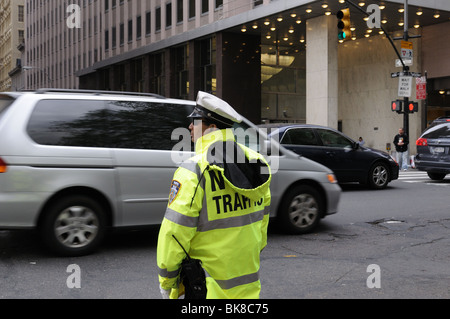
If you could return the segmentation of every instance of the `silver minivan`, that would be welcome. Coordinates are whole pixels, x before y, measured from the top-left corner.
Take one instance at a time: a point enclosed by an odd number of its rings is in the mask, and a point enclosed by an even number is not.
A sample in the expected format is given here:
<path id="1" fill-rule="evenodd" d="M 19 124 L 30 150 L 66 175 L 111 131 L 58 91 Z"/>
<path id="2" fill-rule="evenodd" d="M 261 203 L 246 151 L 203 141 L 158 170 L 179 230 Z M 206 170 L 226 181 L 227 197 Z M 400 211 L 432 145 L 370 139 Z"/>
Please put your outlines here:
<path id="1" fill-rule="evenodd" d="M 162 221 L 167 204 L 172 175 L 183 159 L 192 156 L 187 116 L 196 104 L 191 101 L 170 99 L 155 95 L 118 92 L 44 89 L 34 92 L 0 93 L 0 229 L 38 229 L 45 244 L 58 255 L 77 256 L 88 254 L 98 248 L 108 229 L 113 228 L 159 225 Z M 235 127 L 235 132 L 247 132 L 241 142 L 266 155 L 273 170 L 271 216 L 277 220 L 285 231 L 298 234 L 309 232 L 316 228 L 321 218 L 337 212 L 341 191 L 331 170 L 317 163 L 297 155 L 283 148 L 275 141 L 268 141 L 266 134 L 247 120 Z M 189 137 L 189 143 L 180 143 L 187 133 Z"/>

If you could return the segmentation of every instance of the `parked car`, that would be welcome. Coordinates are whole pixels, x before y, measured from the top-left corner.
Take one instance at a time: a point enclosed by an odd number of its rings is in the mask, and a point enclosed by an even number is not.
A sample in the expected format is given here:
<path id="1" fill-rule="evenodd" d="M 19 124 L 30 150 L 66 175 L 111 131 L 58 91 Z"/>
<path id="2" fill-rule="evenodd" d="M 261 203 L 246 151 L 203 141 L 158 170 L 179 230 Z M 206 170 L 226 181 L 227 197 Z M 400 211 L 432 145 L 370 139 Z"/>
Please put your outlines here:
<path id="1" fill-rule="evenodd" d="M 65 90 L 39 90 L 35 92 L 11 93 L 0 93 L 0 194 L 0 229 L 38 229 L 46 245 L 56 253 L 68 256 L 79 256 L 93 252 L 101 243 L 107 228 L 135 227 L 147 225 L 159 225 L 162 221 L 167 205 L 171 180 L 174 172 L 183 159 L 193 156 L 187 118 L 195 106 L 195 102 L 182 100 L 168 99 L 158 96 L 95 91 Z M 337 212 L 341 191 L 331 170 L 285 149 L 276 143 L 272 143 L 271 154 L 267 157 L 273 169 L 271 217 L 276 218 L 287 231 L 297 233 L 312 231 L 323 217 Z M 253 124 L 246 120 L 235 127 L 236 132 L 246 132 L 249 136 L 241 141 L 259 152 L 267 139 Z M 180 137 L 184 135 L 189 142 L 188 147 L 180 148 Z"/>
<path id="2" fill-rule="evenodd" d="M 338 131 L 328 127 L 313 125 L 306 125 L 298 124 L 292 125 L 280 124 L 270 125 L 260 125 L 260 127 L 272 130 L 270 136 L 279 141 L 282 145 L 298 154 L 322 164 L 333 170 L 337 178 L 339 183 L 358 182 L 362 184 L 367 184 L 374 189 L 382 189 L 386 188 L 389 182 L 398 178 L 399 172 L 399 168 L 396 162 L 388 153 L 367 147 L 361 146 L 356 142 Z"/>
<path id="3" fill-rule="evenodd" d="M 417 170 L 426 171 L 432 180 L 443 180 L 446 175 L 450 173 L 450 122 L 446 122 L 432 126 L 425 130 L 416 142 L 417 150 L 417 154 L 415 157 L 415 163 Z"/>

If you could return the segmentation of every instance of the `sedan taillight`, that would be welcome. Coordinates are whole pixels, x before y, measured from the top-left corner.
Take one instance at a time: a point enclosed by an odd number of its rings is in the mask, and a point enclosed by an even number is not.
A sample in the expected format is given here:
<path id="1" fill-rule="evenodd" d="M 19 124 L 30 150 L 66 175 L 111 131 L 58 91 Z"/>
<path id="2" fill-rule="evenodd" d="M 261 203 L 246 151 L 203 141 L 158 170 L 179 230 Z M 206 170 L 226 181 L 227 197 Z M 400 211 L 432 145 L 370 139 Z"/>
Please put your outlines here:
<path id="1" fill-rule="evenodd" d="M 7 164 L 3 161 L 1 157 L 0 158 L 0 173 L 5 173 L 7 170 Z"/>
<path id="2" fill-rule="evenodd" d="M 416 142 L 416 145 L 419 146 L 428 146 L 428 144 L 427 139 L 423 138 L 419 138 Z"/>

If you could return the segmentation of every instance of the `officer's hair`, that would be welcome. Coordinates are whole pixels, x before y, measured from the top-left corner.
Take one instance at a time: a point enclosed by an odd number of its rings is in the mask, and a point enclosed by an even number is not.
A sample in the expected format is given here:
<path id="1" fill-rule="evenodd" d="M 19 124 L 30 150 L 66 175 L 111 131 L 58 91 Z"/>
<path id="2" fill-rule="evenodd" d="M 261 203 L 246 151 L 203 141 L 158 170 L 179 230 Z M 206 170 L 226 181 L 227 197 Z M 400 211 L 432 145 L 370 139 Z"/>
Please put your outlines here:
<path id="1" fill-rule="evenodd" d="M 210 120 L 206 119 L 202 119 L 205 124 L 205 125 L 209 126 L 210 125 L 215 124 L 219 130 L 228 129 L 228 128 L 232 128 L 232 126 L 218 121 Z"/>

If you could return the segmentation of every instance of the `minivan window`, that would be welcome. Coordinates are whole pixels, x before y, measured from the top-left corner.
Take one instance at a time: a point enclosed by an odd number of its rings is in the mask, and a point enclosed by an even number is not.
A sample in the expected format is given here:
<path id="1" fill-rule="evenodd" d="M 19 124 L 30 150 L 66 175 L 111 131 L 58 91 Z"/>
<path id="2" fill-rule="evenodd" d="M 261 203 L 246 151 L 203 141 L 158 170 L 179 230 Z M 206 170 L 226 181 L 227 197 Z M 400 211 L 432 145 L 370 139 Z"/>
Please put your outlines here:
<path id="1" fill-rule="evenodd" d="M 193 106 L 189 105 L 151 102 L 125 101 L 109 101 L 108 104 L 110 128 L 111 132 L 112 148 L 135 149 L 164 150 L 171 150 L 180 140 L 172 140 L 172 132 L 176 129 L 181 128 L 185 129 L 187 134 L 190 121 L 187 116 L 193 111 Z"/>
<path id="2" fill-rule="evenodd" d="M 107 122 L 107 114 L 104 101 L 88 100 L 73 100 L 66 99 L 62 100 L 42 100 L 37 103 L 32 113 L 27 127 L 27 131 L 30 137 L 37 143 L 42 145 L 84 147 L 109 147 L 110 143 L 109 129 Z"/>
<path id="3" fill-rule="evenodd" d="M 5 112 L 4 112 L 7 108 L 10 104 L 11 105 L 14 100 L 10 98 L 0 97 L 0 120 L 1 118 Z"/>

